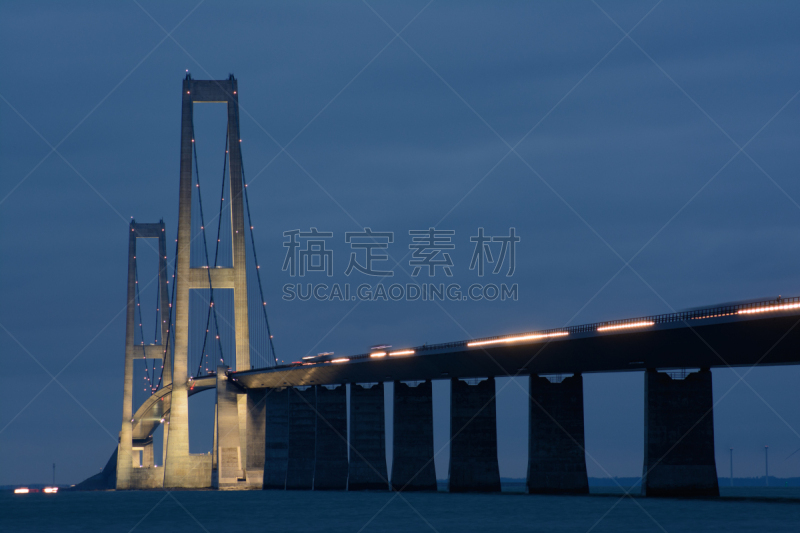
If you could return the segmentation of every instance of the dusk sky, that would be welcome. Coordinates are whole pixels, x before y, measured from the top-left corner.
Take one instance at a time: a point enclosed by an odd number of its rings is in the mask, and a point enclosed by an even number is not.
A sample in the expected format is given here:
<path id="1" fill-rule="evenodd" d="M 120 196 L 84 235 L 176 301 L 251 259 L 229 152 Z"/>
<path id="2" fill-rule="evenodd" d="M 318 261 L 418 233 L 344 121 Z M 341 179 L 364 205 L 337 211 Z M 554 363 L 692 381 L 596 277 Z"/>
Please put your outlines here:
<path id="1" fill-rule="evenodd" d="M 166 221 L 170 266 L 177 227 L 182 78 L 188 69 L 194 79 L 238 78 L 243 159 L 270 322 L 279 359 L 290 361 L 321 352 L 358 354 L 381 342 L 403 347 L 646 315 L 739 300 L 800 296 L 800 70 L 800 6 L 790 2 L 510 2 L 506 3 L 404 2 L 154 2 L 4 2 L 0 8 L 0 174 L 0 356 L 0 485 L 48 482 L 56 462 L 58 483 L 76 483 L 102 469 L 116 445 L 122 410 L 128 223 Z M 764 445 L 770 447 L 770 475 L 800 477 L 800 414 L 800 368 L 713 369 L 717 471 L 727 477 L 729 448 L 733 448 L 735 476 L 764 475 Z M 287 283 L 378 283 L 358 271 L 345 276 L 351 251 L 344 234 L 366 228 L 395 234 L 382 269 L 395 269 L 390 283 L 518 284 L 518 301 L 285 301 L 283 287 Z M 641 476 L 643 455 L 643 373 L 585 374 L 586 460 L 589 476 Z M 524 477 L 527 463 L 527 379 L 498 378 L 497 408 L 500 472 L 503 477 Z M 195 108 L 199 170 L 211 189 L 206 209 L 215 212 L 224 151 L 225 106 L 199 103 Z M 283 270 L 285 230 L 332 232 L 333 278 L 314 271 L 300 279 Z M 439 270 L 412 278 L 410 230 L 453 230 L 452 277 Z M 469 268 L 478 227 L 494 237 L 517 233 L 515 272 L 480 275 Z M 210 451 L 214 397 L 209 391 L 190 399 L 191 451 Z M 436 477 L 447 478 L 448 383 L 434 382 Z M 140 277 L 150 283 L 156 272 L 154 251 L 147 270 Z M 155 301 L 155 283 L 143 291 L 142 301 Z"/>

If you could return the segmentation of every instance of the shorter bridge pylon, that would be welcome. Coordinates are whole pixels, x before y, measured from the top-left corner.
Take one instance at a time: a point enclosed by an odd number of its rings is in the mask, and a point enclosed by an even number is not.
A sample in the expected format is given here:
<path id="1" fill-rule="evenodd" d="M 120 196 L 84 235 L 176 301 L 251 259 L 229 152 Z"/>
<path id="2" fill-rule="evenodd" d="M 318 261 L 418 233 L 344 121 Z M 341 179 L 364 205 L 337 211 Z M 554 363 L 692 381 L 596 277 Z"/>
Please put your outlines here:
<path id="1" fill-rule="evenodd" d="M 170 305 L 168 291 L 165 225 L 163 220 L 158 223 L 138 223 L 131 220 L 129 235 L 127 299 L 124 383 L 122 422 L 117 455 L 116 488 L 120 490 L 162 487 L 163 481 L 163 470 L 155 467 L 153 459 L 153 432 L 158 425 L 153 426 L 149 421 L 137 420 L 133 412 L 134 360 L 140 358 L 146 361 L 152 359 L 161 361 L 161 372 L 155 371 L 159 365 L 154 363 L 154 378 L 150 383 L 150 393 L 155 393 L 159 388 L 172 382 L 170 350 L 168 346 Z M 145 345 L 143 339 L 140 344 L 135 344 L 136 314 L 140 304 L 138 298 L 137 242 L 139 238 L 158 239 L 158 285 L 159 295 L 157 312 L 162 342 Z M 167 442 L 167 424 L 164 428 L 164 442 Z M 140 452 L 144 458 L 142 462 L 136 460 Z M 155 374 L 161 374 L 156 382 Z"/>

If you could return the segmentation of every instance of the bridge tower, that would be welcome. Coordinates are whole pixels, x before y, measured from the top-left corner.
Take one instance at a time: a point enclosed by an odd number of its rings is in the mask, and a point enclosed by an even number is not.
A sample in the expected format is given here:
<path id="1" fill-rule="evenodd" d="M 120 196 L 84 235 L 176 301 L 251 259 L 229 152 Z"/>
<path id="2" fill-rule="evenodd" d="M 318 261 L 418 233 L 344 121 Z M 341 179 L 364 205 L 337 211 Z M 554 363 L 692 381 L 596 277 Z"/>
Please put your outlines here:
<path id="1" fill-rule="evenodd" d="M 169 302 L 167 272 L 166 239 L 164 222 L 154 223 L 137 223 L 131 220 L 129 237 L 127 304 L 125 352 L 124 388 L 122 422 L 117 455 L 117 474 L 116 489 L 151 488 L 154 484 L 161 487 L 161 481 L 154 478 L 163 475 L 163 470 L 153 470 L 152 436 L 148 435 L 138 435 L 134 438 L 135 421 L 133 415 L 134 360 L 138 358 L 151 359 L 160 359 L 162 363 L 162 371 L 160 385 L 169 385 L 172 381 L 170 354 L 167 344 L 169 323 Z M 137 302 L 137 270 L 136 266 L 137 242 L 139 238 L 158 239 L 158 272 L 159 306 L 158 310 L 162 344 L 135 345 L 135 337 Z M 144 468 L 133 470 L 133 454 L 134 444 L 144 452 Z M 167 425 L 164 425 L 164 441 L 167 441 Z"/>
<path id="2" fill-rule="evenodd" d="M 245 235 L 243 200 L 243 181 L 237 80 L 231 75 L 227 80 L 195 80 L 187 73 L 182 86 L 182 108 L 177 262 L 177 273 L 175 303 L 175 343 L 169 437 L 165 462 L 164 488 L 199 488 L 211 486 L 211 455 L 189 455 L 188 400 L 189 379 L 188 358 L 189 330 L 189 294 L 192 289 L 234 289 L 235 349 L 236 371 L 250 369 L 249 323 L 248 317 Z M 229 148 L 229 188 L 233 266 L 229 268 L 192 268 L 190 262 L 192 242 L 191 227 L 194 128 L 193 123 L 193 105 L 200 102 L 228 103 L 227 143 Z M 240 457 L 246 457 L 246 437 L 247 399 L 245 394 L 239 394 L 237 400 Z"/>

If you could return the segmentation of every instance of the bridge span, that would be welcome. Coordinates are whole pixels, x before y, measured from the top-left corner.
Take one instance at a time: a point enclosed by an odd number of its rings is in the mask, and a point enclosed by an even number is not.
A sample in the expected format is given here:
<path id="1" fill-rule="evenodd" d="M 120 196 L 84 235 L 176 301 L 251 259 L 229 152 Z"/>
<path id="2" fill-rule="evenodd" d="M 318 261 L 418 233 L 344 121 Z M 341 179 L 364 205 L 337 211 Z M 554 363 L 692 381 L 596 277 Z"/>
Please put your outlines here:
<path id="1" fill-rule="evenodd" d="M 339 441 L 349 445 L 349 475 L 342 473 L 338 485 L 403 490 L 436 490 L 433 457 L 432 380 L 451 380 L 451 445 L 449 491 L 500 491 L 496 430 L 495 377 L 523 376 L 529 379 L 529 461 L 527 481 L 529 493 L 588 493 L 585 461 L 582 374 L 592 372 L 645 371 L 645 451 L 642 492 L 651 496 L 713 496 L 719 494 L 714 449 L 712 382 L 710 368 L 799 364 L 800 298 L 721 306 L 661 315 L 433 345 L 381 349 L 368 353 L 277 367 L 226 373 L 255 406 L 263 397 L 266 420 L 263 488 L 315 488 L 315 463 L 336 461 L 347 464 L 347 449 Z M 391 477 L 386 475 L 383 383 L 394 382 L 394 454 Z M 345 432 L 346 388 L 349 384 L 350 420 L 348 439 Z M 328 418 L 333 414 L 341 423 L 334 436 Z"/>
<path id="2" fill-rule="evenodd" d="M 455 378 L 500 377 L 534 374 L 566 374 L 600 372 L 642 371 L 648 368 L 672 369 L 800 364 L 800 328 L 795 327 L 800 319 L 800 299 L 792 298 L 724 306 L 623 320 L 447 343 L 390 349 L 379 352 L 337 357 L 334 362 L 307 363 L 249 370 L 235 373 L 236 381 L 249 388 L 319 385 L 367 382 L 428 380 Z"/>
<path id="3" fill-rule="evenodd" d="M 313 357 L 290 365 L 277 365 L 253 234 L 241 149 L 237 79 L 195 80 L 187 74 L 182 86 L 179 222 L 172 277 L 168 277 L 165 223 L 145 224 L 132 221 L 129 230 L 128 288 L 122 420 L 118 446 L 103 473 L 88 480 L 83 487 L 127 489 L 180 488 L 332 490 L 437 490 L 434 466 L 432 380 L 450 381 L 450 492 L 500 491 L 496 424 L 495 377 L 522 376 L 529 380 L 528 493 L 588 493 L 584 437 L 583 373 L 642 371 L 645 384 L 645 445 L 642 490 L 646 496 L 715 496 L 719 494 L 715 458 L 711 368 L 800 364 L 800 298 L 770 300 L 431 345 L 383 347 L 363 354 Z M 197 162 L 193 108 L 199 102 L 223 102 L 228 111 L 222 185 L 214 248 L 209 250 Z M 145 342 L 137 261 L 137 239 L 157 239 L 158 273 L 155 334 Z M 214 447 L 210 454 L 189 454 L 189 396 L 205 390 L 216 391 Z M 393 382 L 393 456 L 391 472 L 387 470 L 384 383 Z M 164 432 L 164 466 L 157 468 L 153 460 L 153 433 L 161 426 Z M 135 406 L 133 393 L 144 379 L 146 400 Z M 223 316 L 228 291 L 230 316 Z M 219 328 L 222 321 L 236 326 Z"/>

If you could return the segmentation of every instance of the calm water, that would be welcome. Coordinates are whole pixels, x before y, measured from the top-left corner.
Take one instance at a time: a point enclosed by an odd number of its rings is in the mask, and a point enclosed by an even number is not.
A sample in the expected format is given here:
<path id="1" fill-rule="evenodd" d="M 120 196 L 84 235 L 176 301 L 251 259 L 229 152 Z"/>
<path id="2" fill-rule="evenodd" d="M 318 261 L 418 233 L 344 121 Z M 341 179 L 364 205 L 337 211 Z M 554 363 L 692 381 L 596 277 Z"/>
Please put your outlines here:
<path id="1" fill-rule="evenodd" d="M 308 492 L 263 491 L 243 492 L 192 491 L 166 492 L 106 492 L 14 495 L 0 492 L 0 532 L 103 532 L 154 531 L 229 532 L 264 531 L 315 532 L 327 531 L 368 532 L 418 531 L 454 532 L 473 531 L 580 531 L 612 532 L 641 531 L 718 531 L 731 532 L 760 531 L 797 533 L 800 529 L 800 489 L 722 489 L 727 498 L 705 501 L 666 499 L 623 499 L 611 494 L 576 497 L 532 496 L 521 494 L 470 495 L 441 493 L 396 495 L 388 493 Z"/>

